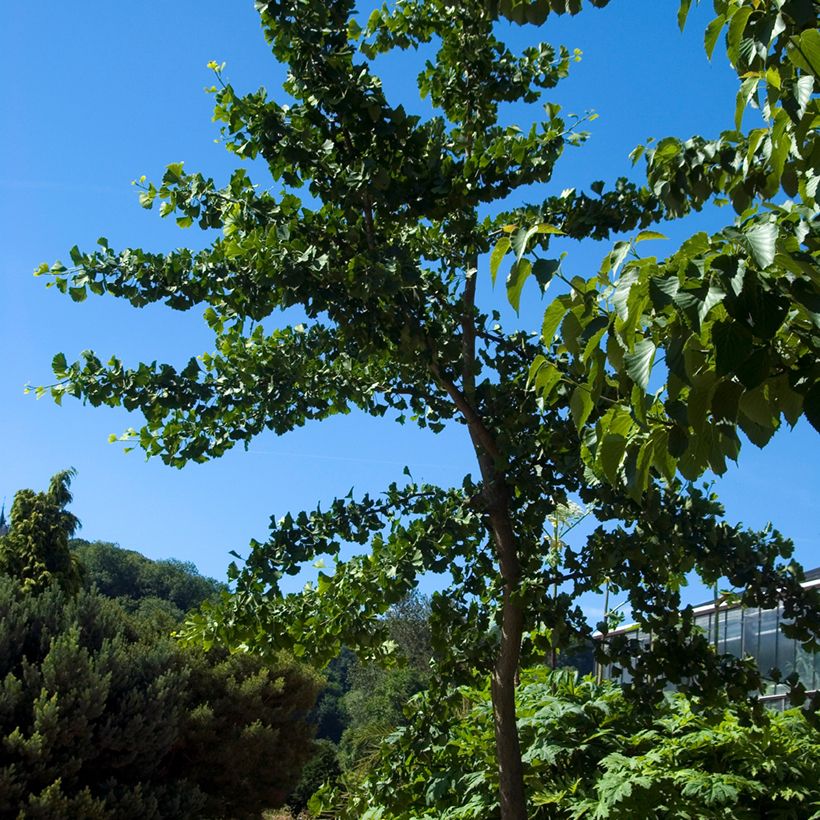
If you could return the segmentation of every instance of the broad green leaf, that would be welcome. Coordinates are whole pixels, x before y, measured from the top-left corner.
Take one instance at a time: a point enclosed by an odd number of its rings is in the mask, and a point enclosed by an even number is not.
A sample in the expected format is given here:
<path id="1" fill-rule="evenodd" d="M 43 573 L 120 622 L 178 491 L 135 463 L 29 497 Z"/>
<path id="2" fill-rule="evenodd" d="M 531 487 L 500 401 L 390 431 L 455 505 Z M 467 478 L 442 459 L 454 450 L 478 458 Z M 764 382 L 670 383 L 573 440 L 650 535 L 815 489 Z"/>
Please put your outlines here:
<path id="1" fill-rule="evenodd" d="M 794 85 L 793 95 L 798 107 L 798 116 L 803 116 L 812 97 L 815 83 L 815 79 L 812 76 L 806 75 L 797 80 Z M 785 147 L 788 148 L 788 144 L 784 143 Z M 783 151 L 784 156 L 787 152 Z"/>
<path id="2" fill-rule="evenodd" d="M 820 78 L 820 31 L 815 27 L 802 32 L 799 36 L 791 37 L 791 48 L 787 50 L 787 55 L 790 61 L 799 68 L 811 74 L 816 78 Z"/>
<path id="3" fill-rule="evenodd" d="M 738 425 L 752 443 L 756 446 L 761 449 L 767 445 L 776 431 L 776 425 L 760 425 L 748 417 L 745 413 L 741 411 L 738 417 Z"/>
<path id="4" fill-rule="evenodd" d="M 512 249 L 515 255 L 515 260 L 518 261 L 524 256 L 528 249 L 530 239 L 536 234 L 537 226 L 527 228 L 520 228 L 510 239 Z"/>
<path id="5" fill-rule="evenodd" d="M 559 228 L 553 225 L 546 223 L 539 223 L 536 227 L 536 233 L 547 235 L 563 235 L 566 233 Z"/>
<path id="6" fill-rule="evenodd" d="M 596 459 L 609 483 L 615 485 L 617 482 L 619 469 L 625 452 L 627 440 L 624 435 L 616 433 L 607 433 L 604 437 L 598 448 Z"/>
<path id="7" fill-rule="evenodd" d="M 504 257 L 511 247 L 511 242 L 508 236 L 504 236 L 498 240 L 491 254 L 490 263 L 491 281 L 495 284 L 498 270 Z"/>
<path id="8" fill-rule="evenodd" d="M 594 405 L 589 388 L 585 385 L 580 385 L 575 388 L 572 394 L 570 401 L 570 407 L 573 420 L 577 429 L 580 432 L 587 420 L 592 410 Z"/>
<path id="9" fill-rule="evenodd" d="M 561 259 L 547 259 L 539 258 L 533 263 L 532 272 L 542 290 L 546 291 L 554 276 L 560 269 Z"/>
<path id="10" fill-rule="evenodd" d="M 656 346 L 651 339 L 644 339 L 635 345 L 633 352 L 624 354 L 624 360 L 626 371 L 630 378 L 646 392 L 656 352 Z"/>
<path id="11" fill-rule="evenodd" d="M 631 244 L 627 241 L 619 241 L 615 243 L 612 251 L 609 256 L 607 261 L 609 270 L 614 274 L 617 272 L 627 255 L 631 246 Z"/>
<path id="12" fill-rule="evenodd" d="M 681 0 L 678 12 L 677 20 L 679 28 L 682 32 L 684 30 L 686 21 L 690 10 L 692 0 Z"/>
<path id="13" fill-rule="evenodd" d="M 521 228 L 511 237 L 511 246 L 516 256 L 516 261 L 520 260 L 528 250 L 531 239 L 537 235 L 560 235 L 564 233 L 557 227 L 545 223 L 541 223 L 528 228 Z"/>
<path id="14" fill-rule="evenodd" d="M 649 293 L 652 304 L 655 309 L 659 310 L 673 303 L 680 287 L 680 283 L 677 275 L 673 274 L 666 277 L 660 277 L 652 276 L 649 280 Z"/>
<path id="15" fill-rule="evenodd" d="M 692 436 L 688 439 L 686 451 L 681 456 L 678 462 L 678 469 L 682 476 L 689 481 L 695 481 L 709 466 L 709 460 L 712 449 L 712 428 L 706 428 L 701 434 Z"/>
<path id="16" fill-rule="evenodd" d="M 532 271 L 532 264 L 529 259 L 522 258 L 514 263 L 507 278 L 506 286 L 508 300 L 517 313 L 519 312 L 520 300 L 522 290 L 525 283 Z"/>
<path id="17" fill-rule="evenodd" d="M 528 388 L 532 384 L 539 370 L 548 363 L 544 356 L 539 354 L 534 359 L 529 369 L 527 384 Z"/>
<path id="18" fill-rule="evenodd" d="M 709 236 L 706 232 L 698 232 L 687 239 L 681 246 L 679 252 L 681 256 L 695 257 L 703 255 L 707 253 L 711 250 L 711 244 Z"/>
<path id="19" fill-rule="evenodd" d="M 183 173 L 183 169 L 184 163 L 180 162 L 178 163 L 173 163 L 167 166 L 166 173 L 167 176 L 174 180 L 178 180 L 182 177 Z"/>
<path id="20" fill-rule="evenodd" d="M 716 370 L 719 375 L 732 374 L 750 355 L 753 343 L 753 338 L 751 332 L 737 322 L 729 320 L 714 323 L 711 327 L 712 341 L 715 351 Z"/>
<path id="21" fill-rule="evenodd" d="M 778 409 L 783 415 L 789 425 L 793 428 L 797 423 L 803 412 L 804 406 L 804 396 L 791 389 L 788 381 L 788 377 L 784 375 L 781 379 L 773 395 L 777 402 Z"/>
<path id="22" fill-rule="evenodd" d="M 743 80 L 737 95 L 734 119 L 734 123 L 735 129 L 739 131 L 741 128 L 743 116 L 746 107 L 755 96 L 760 82 L 754 75 Z M 742 185 L 737 187 L 733 190 L 745 192 Z"/>
<path id="23" fill-rule="evenodd" d="M 68 367 L 66 358 L 64 353 L 58 353 L 52 358 L 51 367 L 53 372 L 59 379 L 67 371 Z"/>
<path id="24" fill-rule="evenodd" d="M 651 439 L 646 439 L 635 452 L 634 445 L 630 445 L 630 450 L 627 454 L 625 465 L 626 482 L 628 495 L 636 501 L 640 500 L 649 483 L 649 473 L 653 463 L 653 443 Z"/>
<path id="25" fill-rule="evenodd" d="M 608 318 L 604 316 L 598 316 L 589 323 L 585 329 L 582 337 L 584 344 L 582 355 L 582 361 L 586 362 L 596 349 L 600 348 L 600 343 L 604 335 L 610 327 L 610 323 Z"/>
<path id="26" fill-rule="evenodd" d="M 751 7 L 745 6 L 737 9 L 729 21 L 729 25 L 727 33 L 727 53 L 732 64 L 737 66 L 739 56 L 738 53 L 740 42 L 742 38 L 749 18 L 754 11 Z"/>
<path id="27" fill-rule="evenodd" d="M 716 387 L 715 374 L 711 371 L 707 371 L 700 374 L 693 382 L 688 395 L 686 409 L 690 427 L 697 434 L 701 434 L 706 426 L 709 411 L 712 406 L 712 400 Z"/>
<path id="28" fill-rule="evenodd" d="M 766 388 L 762 386 L 752 390 L 748 390 L 742 393 L 739 402 L 739 408 L 749 419 L 762 426 L 768 426 L 777 423 L 778 410 L 770 400 Z"/>
<path id="29" fill-rule="evenodd" d="M 545 312 L 542 328 L 542 342 L 548 347 L 552 344 L 557 330 L 562 320 L 568 309 L 568 305 L 563 297 L 556 299 L 550 304 Z"/>
<path id="30" fill-rule="evenodd" d="M 532 385 L 536 393 L 540 396 L 545 399 L 549 398 L 554 388 L 561 379 L 561 374 L 557 367 L 552 363 L 545 360 L 544 364 L 539 368 L 534 377 Z"/>
<path id="31" fill-rule="evenodd" d="M 618 339 L 616 334 L 612 333 L 607 337 L 606 348 L 606 355 L 608 360 L 614 369 L 618 372 L 622 372 L 624 365 L 624 349 Z"/>
<path id="32" fill-rule="evenodd" d="M 743 386 L 734 380 L 724 380 L 716 387 L 713 395 L 711 409 L 714 420 L 719 425 L 735 426 L 737 419 L 740 398 L 744 391 Z"/>
<path id="33" fill-rule="evenodd" d="M 631 290 L 639 278 L 638 272 L 632 268 L 626 268 L 618 281 L 612 299 L 613 305 L 618 315 L 622 320 L 626 320 L 629 315 L 629 311 L 628 304 Z"/>
<path id="34" fill-rule="evenodd" d="M 720 15 L 712 20 L 706 28 L 704 40 L 704 45 L 707 56 L 711 60 L 713 52 L 719 36 L 725 24 L 726 20 L 723 15 Z"/>
<path id="35" fill-rule="evenodd" d="M 663 428 L 653 431 L 652 440 L 653 447 L 652 452 L 653 464 L 658 472 L 670 483 L 674 480 L 677 467 L 675 457 L 671 454 L 669 444 L 669 431 Z"/>
<path id="36" fill-rule="evenodd" d="M 583 331 L 583 326 L 579 314 L 583 312 L 576 307 L 566 313 L 560 329 L 561 338 L 565 347 L 575 357 L 580 356 L 581 352 L 581 339 Z"/>
<path id="37" fill-rule="evenodd" d="M 778 234 L 777 225 L 773 222 L 754 224 L 750 229 L 744 231 L 748 247 L 751 254 L 758 266 L 764 269 L 771 265 L 775 256 L 775 246 Z"/>
<path id="38" fill-rule="evenodd" d="M 648 230 L 645 230 L 640 232 L 635 238 L 636 243 L 648 240 L 665 240 L 669 238 L 660 232 Z"/>

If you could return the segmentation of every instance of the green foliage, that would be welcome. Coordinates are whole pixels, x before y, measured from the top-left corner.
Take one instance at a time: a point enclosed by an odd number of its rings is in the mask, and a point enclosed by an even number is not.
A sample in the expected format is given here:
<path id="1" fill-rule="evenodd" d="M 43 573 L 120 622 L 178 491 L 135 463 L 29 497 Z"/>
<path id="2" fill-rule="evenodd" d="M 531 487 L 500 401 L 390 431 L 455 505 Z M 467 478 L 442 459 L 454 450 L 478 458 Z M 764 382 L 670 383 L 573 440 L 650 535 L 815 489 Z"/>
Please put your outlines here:
<path id="1" fill-rule="evenodd" d="M 79 526 L 79 520 L 65 509 L 72 499 L 69 487 L 75 473 L 73 469 L 63 471 L 52 477 L 47 491 L 40 494 L 28 489 L 16 492 L 11 512 L 11 525 L 7 534 L 0 537 L 0 573 L 13 576 L 21 581 L 24 589 L 41 592 L 54 582 L 68 591 L 77 591 L 81 582 L 81 571 L 69 548 L 69 540 Z"/>
<path id="2" fill-rule="evenodd" d="M 813 112 L 799 60 L 784 72 L 786 95 L 770 104 L 775 129 L 748 146 L 735 134 L 719 143 L 663 141 L 648 152 L 650 185 L 593 183 L 590 194 L 569 190 L 529 207 L 510 203 L 511 194 L 549 181 L 564 148 L 585 142 L 582 121 L 549 100 L 519 128 L 500 121 L 502 105 L 526 111 L 568 75 L 574 58 L 567 48 L 543 43 L 514 52 L 495 16 L 524 8 L 521 23 L 581 9 L 581 0 L 539 0 L 534 18 L 520 2 L 405 0 L 377 9 L 362 28 L 351 0 L 257 0 L 264 33 L 276 59 L 287 65 L 284 105 L 263 88 L 243 95 L 216 71 L 214 115 L 227 148 L 274 182 L 268 189 L 242 168 L 223 187 L 175 162 L 158 183 L 143 185 L 142 204 L 181 224 L 221 229 L 206 249 L 155 254 L 136 248 L 71 249 L 71 265 L 41 269 L 75 300 L 106 292 L 139 307 L 160 301 L 179 311 L 197 307 L 214 334 L 214 349 L 179 368 L 159 363 L 104 362 L 88 350 L 74 363 L 57 354 L 52 395 L 141 411 L 145 423 L 124 437 L 174 467 L 212 458 L 268 429 L 278 434 L 353 409 L 432 430 L 461 424 L 478 466 L 456 487 L 393 483 L 381 496 L 346 497 L 272 522 L 268 539 L 254 543 L 244 566 L 230 568 L 237 594 L 191 618 L 184 634 L 192 643 L 224 642 L 269 653 L 288 646 L 297 656 L 329 661 L 346 645 L 372 660 L 392 661 L 400 653 L 383 616 L 414 589 L 422 573 L 440 574 L 445 589 L 432 599 L 431 640 L 439 676 L 455 682 L 492 678 L 504 818 L 525 817 L 513 692 L 520 662 L 577 643 L 593 630 L 576 604 L 578 596 L 603 589 L 626 592 L 635 616 L 656 638 L 648 653 L 612 640 L 608 650 L 633 672 L 635 696 L 654 697 L 664 677 L 717 690 L 727 681 L 741 700 L 760 683 L 746 665 L 717 663 L 687 612 L 679 615 L 680 587 L 693 571 L 710 585 L 725 576 L 751 606 L 784 600 L 796 634 L 810 648 L 817 635 L 817 595 L 799 589 L 800 568 L 779 562 L 792 548 L 777 532 L 749 533 L 725 524 L 717 500 L 674 479 L 699 473 L 704 453 L 729 448 L 740 414 L 767 430 L 763 410 L 775 405 L 794 418 L 814 400 L 806 379 L 816 338 L 806 322 L 813 291 L 813 162 Z M 624 265 L 631 244 L 619 243 L 595 280 L 575 279 L 546 313 L 546 345 L 560 332 L 563 347 L 547 351 L 527 333 L 507 331 L 475 298 L 480 265 L 497 239 L 516 256 L 506 287 L 516 309 L 528 275 L 545 287 L 562 276 L 559 260 L 530 260 L 531 245 L 547 251 L 551 237 L 604 239 L 700 208 L 716 189 L 732 195 L 736 205 L 769 184 L 760 163 L 786 181 L 794 170 L 802 203 L 777 205 L 768 216 L 746 214 L 738 227 L 684 246 L 658 277 L 644 260 Z M 432 53 L 419 59 L 418 89 L 427 117 L 390 103 L 376 73 L 381 55 L 424 47 Z M 601 523 L 583 546 L 553 550 L 551 516 L 577 494 Z M 788 31 L 785 54 L 814 53 L 803 21 L 767 27 L 756 12 L 747 18 L 754 48 L 768 30 L 763 69 L 782 64 L 777 46 Z M 709 359 L 712 319 L 753 336 L 749 361 L 721 353 L 720 374 Z M 671 371 L 682 368 L 670 415 L 645 393 L 662 347 Z M 282 595 L 279 580 L 325 558 L 333 565 L 299 594 Z M 728 431 L 717 437 L 701 430 L 716 396 Z M 306 323 L 279 327 L 276 319 L 295 306 Z M 686 339 L 678 360 L 665 335 L 676 327 Z M 800 3 L 747 1 L 745 6 L 783 6 L 784 20 Z M 752 54 L 739 71 L 762 70 Z M 779 257 L 799 261 L 781 276 Z M 740 0 L 719 2 L 725 19 Z M 489 257 L 495 274 L 503 253 Z M 358 547 L 343 561 L 342 545 Z"/>
<path id="3" fill-rule="evenodd" d="M 177 736 L 186 701 L 187 670 L 176 661 L 176 653 L 170 640 L 142 639 L 115 604 L 95 594 L 81 592 L 71 599 L 53 587 L 36 596 L 21 593 L 20 585 L 5 577 L 0 580 L 0 678 L 3 682 L 0 781 L 0 815 L 16 817 L 59 816 L 61 808 L 95 806 L 90 816 L 114 817 L 124 801 L 134 806 L 128 817 L 195 817 L 205 804 L 205 796 L 194 781 L 166 782 L 161 769 Z"/>
<path id="4" fill-rule="evenodd" d="M 315 701 L 320 682 L 318 675 L 284 658 L 277 663 L 265 663 L 246 653 L 230 655 L 223 649 L 183 655 L 189 669 L 188 706 L 182 719 L 180 735 L 174 747 L 169 770 L 180 778 L 193 778 L 208 797 L 206 815 L 255 818 L 263 808 L 274 808 L 282 805 L 314 752 L 311 740 L 312 730 L 306 718 Z"/>
<path id="5" fill-rule="evenodd" d="M 55 585 L 34 596 L 13 579 L 0 577 L 0 817 L 177 818 L 211 816 L 249 817 L 281 803 L 310 751 L 309 730 L 303 719 L 314 699 L 318 681 L 290 662 L 267 665 L 252 657 L 184 653 L 156 624 L 127 615 L 115 602 L 87 590 L 70 596 Z"/>
<path id="6" fill-rule="evenodd" d="M 331 660 L 324 670 L 325 683 L 310 717 L 311 722 L 315 725 L 317 738 L 331 741 L 334 745 L 338 744 L 349 721 L 349 717 L 342 700 L 351 687 L 350 678 L 351 672 L 356 663 L 355 655 L 344 647 L 337 657 Z"/>
<path id="7" fill-rule="evenodd" d="M 809 818 L 820 810 L 820 734 L 809 728 L 797 712 L 768 713 L 751 722 L 745 710 L 726 706 L 707 710 L 682 695 L 669 695 L 653 709 L 636 708 L 613 683 L 598 684 L 568 669 L 553 673 L 542 669 L 528 671 L 517 696 L 525 774 L 530 800 L 527 817 L 534 819 L 663 818 Z M 365 780 L 345 779 L 350 791 L 325 789 L 313 803 L 315 809 L 332 807 L 332 817 L 401 820 L 424 817 L 490 820 L 498 816 L 497 776 L 492 755 L 492 710 L 487 689 L 464 689 L 444 704 L 431 694 L 416 698 L 413 707 L 417 719 L 385 740 Z"/>
<path id="8" fill-rule="evenodd" d="M 620 227 L 626 230 L 686 214 L 709 203 L 731 204 L 738 218 L 716 234 L 696 233 L 665 259 L 638 256 L 637 243 L 665 236 L 644 230 L 631 240 L 617 242 L 596 276 L 574 282 L 571 293 L 552 302 L 545 315 L 543 342 L 547 350 L 538 359 L 530 380 L 543 399 L 561 404 L 572 385 L 589 409 L 572 415 L 584 442 L 584 460 L 599 479 L 623 484 L 636 499 L 656 477 L 670 480 L 677 473 L 692 481 L 708 470 L 723 475 L 727 459 L 736 460 L 741 446 L 740 431 L 758 448 L 766 445 L 784 420 L 793 427 L 802 416 L 820 431 L 820 285 L 816 276 L 820 259 L 820 215 L 816 195 L 820 174 L 818 147 L 820 56 L 817 4 L 807 0 L 714 0 L 716 16 L 707 28 L 704 45 L 710 57 L 723 30 L 728 59 L 740 78 L 734 128 L 713 139 L 668 137 L 632 152 L 633 162 L 646 158 L 646 186 L 631 190 L 631 216 Z M 542 224 L 568 232 L 573 209 L 553 201 L 540 206 Z M 498 6 L 502 14 L 545 15 L 550 2 L 539 0 Z M 522 237 L 514 266 L 520 266 L 539 228 L 526 221 L 513 238 Z M 764 125 L 742 131 L 743 115 L 748 105 L 759 111 Z M 493 253 L 497 269 L 511 242 L 501 239 Z M 507 295 L 517 310 L 522 283 L 518 277 Z M 692 0 L 681 2 L 679 24 L 684 26 Z M 590 412 L 602 396 L 610 404 L 605 412 Z M 582 348 L 575 341 L 579 336 L 588 341 Z"/>
<path id="9" fill-rule="evenodd" d="M 330 740 L 319 740 L 314 743 L 313 754 L 302 770 L 301 778 L 287 800 L 288 806 L 294 814 L 298 814 L 306 808 L 311 797 L 325 784 L 334 783 L 341 772 L 335 745 Z"/>
<path id="10" fill-rule="evenodd" d="M 85 585 L 89 587 L 95 586 L 104 596 L 117 598 L 120 604 L 129 610 L 134 610 L 146 599 L 159 599 L 169 603 L 180 615 L 208 600 L 217 597 L 226 587 L 212 579 L 201 576 L 193 563 L 171 559 L 161 560 L 151 560 L 135 551 L 123 549 L 113 544 L 99 541 L 93 542 L 76 540 L 71 543 L 71 548 L 82 566 Z"/>

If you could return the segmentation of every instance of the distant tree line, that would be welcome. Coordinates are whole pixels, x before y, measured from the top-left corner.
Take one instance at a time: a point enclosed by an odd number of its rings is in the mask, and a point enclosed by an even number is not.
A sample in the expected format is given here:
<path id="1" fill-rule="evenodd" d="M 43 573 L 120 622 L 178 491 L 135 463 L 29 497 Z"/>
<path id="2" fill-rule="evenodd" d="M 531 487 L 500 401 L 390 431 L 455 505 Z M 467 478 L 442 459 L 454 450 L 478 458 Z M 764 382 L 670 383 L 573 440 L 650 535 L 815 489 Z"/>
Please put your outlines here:
<path id="1" fill-rule="evenodd" d="M 144 606 L 146 601 L 158 600 L 172 606 L 181 619 L 183 614 L 207 600 L 214 598 L 228 587 L 212 578 L 202 576 L 194 564 L 174 559 L 152 560 L 133 550 L 124 549 L 110 542 L 98 541 L 91 542 L 80 539 L 72 539 L 70 547 L 83 571 L 83 583 L 86 588 L 96 588 L 103 596 L 115 598 L 126 610 L 133 611 Z"/>

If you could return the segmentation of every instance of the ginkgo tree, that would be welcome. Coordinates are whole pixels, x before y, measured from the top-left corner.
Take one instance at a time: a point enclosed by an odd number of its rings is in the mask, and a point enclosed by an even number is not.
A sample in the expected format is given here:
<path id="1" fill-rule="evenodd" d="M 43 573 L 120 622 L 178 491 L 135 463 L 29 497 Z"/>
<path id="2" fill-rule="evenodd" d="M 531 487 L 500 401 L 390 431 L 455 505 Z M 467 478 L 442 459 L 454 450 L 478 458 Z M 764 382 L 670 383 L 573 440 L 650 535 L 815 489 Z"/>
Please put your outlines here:
<path id="1" fill-rule="evenodd" d="M 606 238 L 618 231 L 647 227 L 668 213 L 657 198 L 624 179 L 593 197 L 575 194 L 544 200 L 549 216 L 515 233 L 532 212 L 503 205 L 521 187 L 548 183 L 565 146 L 585 141 L 579 122 L 551 103 L 521 129 L 502 122 L 498 107 L 513 102 L 534 104 L 570 72 L 573 54 L 544 42 L 515 53 L 496 18 L 499 10 L 476 0 L 406 0 L 375 10 L 363 27 L 350 0 L 262 0 L 256 4 L 274 57 L 288 67 L 285 104 L 261 90 L 242 95 L 215 63 L 215 114 L 230 152 L 267 169 L 275 185 L 262 187 L 242 168 L 224 186 L 179 164 L 169 165 L 160 183 L 142 182 L 141 203 L 188 226 L 222 231 L 206 250 L 156 253 L 136 248 L 71 249 L 71 265 L 40 269 L 75 300 L 106 292 L 139 307 L 160 301 L 179 311 L 198 307 L 215 335 L 214 349 L 177 368 L 168 364 L 105 362 L 90 351 L 73 363 L 56 355 L 51 395 L 141 411 L 146 423 L 125 437 L 174 467 L 213 458 L 267 430 L 280 434 L 352 409 L 437 431 L 460 424 L 474 449 L 477 467 L 456 487 L 439 487 L 408 480 L 377 495 L 350 496 L 273 521 L 267 540 L 253 543 L 243 565 L 230 568 L 236 591 L 189 621 L 186 638 L 265 652 L 286 646 L 299 656 L 326 661 L 346 645 L 366 656 L 387 659 L 395 652 L 383 615 L 414 588 L 423 573 L 439 573 L 444 589 L 432 599 L 431 629 L 437 676 L 450 683 L 491 680 L 500 817 L 521 820 L 528 814 L 514 697 L 520 666 L 592 633 L 577 598 L 604 586 L 627 593 L 633 614 L 655 638 L 648 651 L 620 639 L 598 644 L 599 656 L 630 668 L 634 696 L 652 698 L 666 678 L 704 695 L 722 686 L 741 699 L 760 684 L 753 665 L 716 657 L 680 602 L 680 587 L 694 570 L 709 584 L 726 577 L 748 603 L 767 607 L 782 602 L 794 636 L 812 646 L 817 601 L 799 587 L 799 567 L 778 562 L 792 546 L 776 532 L 752 533 L 724 523 L 717 499 L 652 467 L 643 493 L 597 479 L 584 462 L 589 443 L 576 429 L 620 406 L 622 395 L 606 374 L 588 404 L 570 380 L 580 348 L 601 346 L 578 319 L 578 340 L 550 353 L 558 379 L 533 364 L 543 352 L 538 338 L 500 326 L 498 314 L 477 302 L 476 287 L 497 237 L 504 235 L 517 258 L 510 291 L 519 299 L 526 272 L 547 286 L 556 265 L 526 257 L 533 238 Z M 431 57 L 419 60 L 418 89 L 434 112 L 425 118 L 389 101 L 374 70 L 380 54 L 423 46 Z M 589 508 L 601 524 L 580 546 L 555 542 L 551 519 L 575 497 Z M 283 595 L 278 582 L 308 563 L 330 562 L 301 593 Z M 301 324 L 276 323 L 287 308 L 298 308 Z M 574 12 L 578 2 L 550 4 Z"/>

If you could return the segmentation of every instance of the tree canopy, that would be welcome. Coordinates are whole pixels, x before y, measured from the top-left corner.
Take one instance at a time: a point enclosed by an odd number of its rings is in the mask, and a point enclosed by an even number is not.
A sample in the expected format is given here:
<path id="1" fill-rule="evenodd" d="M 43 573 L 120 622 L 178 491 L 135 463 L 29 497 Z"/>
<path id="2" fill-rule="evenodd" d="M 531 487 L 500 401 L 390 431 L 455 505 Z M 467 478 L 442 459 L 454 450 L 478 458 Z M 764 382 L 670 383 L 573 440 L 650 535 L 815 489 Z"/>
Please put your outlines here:
<path id="1" fill-rule="evenodd" d="M 516 259 L 507 282 L 509 300 L 517 307 L 524 282 L 535 269 L 527 250 L 536 245 L 546 251 L 555 225 L 570 236 L 578 232 L 572 217 L 591 207 L 608 214 L 597 225 L 629 230 L 685 215 L 708 204 L 731 205 L 737 219 L 715 234 L 696 233 L 665 259 L 638 255 L 640 242 L 666 239 L 657 231 L 645 230 L 617 242 L 595 276 L 573 279 L 571 292 L 554 300 L 546 310 L 541 338 L 546 349 L 534 362 L 530 377 L 543 399 L 564 402 L 561 392 L 571 391 L 572 415 L 584 440 L 584 460 L 600 480 L 625 483 L 635 497 L 658 475 L 694 480 L 708 470 L 723 475 L 727 460 L 737 460 L 741 445 L 740 430 L 757 447 L 766 445 L 784 420 L 793 427 L 802 416 L 820 431 L 820 284 L 820 217 L 816 196 L 820 173 L 818 154 L 820 47 L 817 4 L 807 0 L 715 0 L 716 15 L 705 32 L 705 52 L 711 58 L 725 29 L 726 54 L 739 79 L 734 128 L 714 138 L 669 136 L 632 151 L 633 164 L 645 157 L 646 184 L 609 193 L 604 182 L 594 183 L 591 194 L 569 192 L 518 212 L 525 223 L 495 244 L 492 265 L 493 277 L 507 251 L 514 249 Z M 563 8 L 563 3 L 513 1 L 499 4 L 498 9 L 521 23 Z M 679 24 L 684 27 L 692 0 L 680 3 Z M 596 412 L 595 403 L 603 393 L 611 400 L 604 412 Z M 742 129 L 746 109 L 755 109 L 751 128 Z M 560 260 L 540 260 L 541 269 L 558 269 Z M 566 4 L 574 14 L 582 7 L 579 2 Z M 557 335 L 559 356 L 549 354 Z M 607 211 L 617 193 L 618 210 Z"/>
<path id="2" fill-rule="evenodd" d="M 188 226 L 222 231 L 204 251 L 116 250 L 101 238 L 98 250 L 71 249 L 71 265 L 41 269 L 75 300 L 106 292 L 138 307 L 161 301 L 173 309 L 198 308 L 215 335 L 214 351 L 193 358 L 182 369 L 154 362 L 129 366 L 114 356 L 107 363 L 89 351 L 70 364 L 61 353 L 54 360 L 56 399 L 71 395 L 93 404 L 141 410 L 146 423 L 124 436 L 170 465 L 203 461 L 270 429 L 278 434 L 353 409 L 436 431 L 460 424 L 476 455 L 476 469 L 458 487 L 439 487 L 414 481 L 390 485 L 382 495 L 338 498 L 328 506 L 272 520 L 267 541 L 255 542 L 243 565 L 230 568 L 237 593 L 191 620 L 186 634 L 192 640 L 251 646 L 265 653 L 289 646 L 299 656 L 329 660 L 345 645 L 389 661 L 397 647 L 382 616 L 416 586 L 422 572 L 441 574 L 444 590 L 432 598 L 431 639 L 439 674 L 451 682 L 490 679 L 502 819 L 527 817 L 514 685 L 520 665 L 592 632 L 576 598 L 606 584 L 627 594 L 635 618 L 655 637 L 648 651 L 624 641 L 598 643 L 597 651 L 631 670 L 633 696 L 655 697 L 666 679 L 705 694 L 726 685 L 735 698 L 745 699 L 759 684 L 758 672 L 743 662 L 717 658 L 694 625 L 691 608 L 679 613 L 681 586 L 693 571 L 711 586 L 724 577 L 737 589 L 744 603 L 783 607 L 793 622 L 789 629 L 809 647 L 817 635 L 817 598 L 799 588 L 800 567 L 780 561 L 792 547 L 778 532 L 752 533 L 724 522 L 717 498 L 678 480 L 681 436 L 641 421 L 653 409 L 640 391 L 647 389 L 648 345 L 663 345 L 662 334 L 693 329 L 668 320 L 664 299 L 699 318 L 704 302 L 660 288 L 659 314 L 649 313 L 649 295 L 635 309 L 639 267 L 615 284 L 614 275 L 630 247 L 619 245 L 598 277 L 569 283 L 570 292 L 552 303 L 542 336 L 550 346 L 559 322 L 563 345 L 546 349 L 528 332 L 504 330 L 497 313 L 476 299 L 476 286 L 491 251 L 490 269 L 511 249 L 516 257 L 507 292 L 516 307 L 528 274 L 543 287 L 562 276 L 556 261 L 527 255 L 534 242 L 545 248 L 551 236 L 604 239 L 700 207 L 684 168 L 675 188 L 661 180 L 652 188 L 620 180 L 519 207 L 509 202 L 516 190 L 547 184 L 566 145 L 584 143 L 579 121 L 550 102 L 520 128 L 502 121 L 501 106 L 542 102 L 573 64 L 568 49 L 543 43 L 514 52 L 496 11 L 514 12 L 520 4 L 407 0 L 375 10 L 363 27 L 350 0 L 257 1 L 265 34 L 275 58 L 288 66 L 284 104 L 264 90 L 241 94 L 214 62 L 215 119 L 222 124 L 223 143 L 253 170 L 237 169 L 226 186 L 174 163 L 157 184 L 142 181 L 141 203 Z M 379 57 L 393 50 L 429 49 L 431 57 L 419 60 L 418 91 L 434 111 L 425 117 L 390 103 L 376 73 Z M 551 517 L 574 496 L 590 507 L 600 524 L 582 546 L 555 550 Z M 771 228 L 739 228 L 744 264 L 756 272 L 769 257 Z M 321 570 L 300 594 L 282 595 L 278 582 L 313 561 Z M 678 181 L 674 160 L 689 149 L 654 149 L 655 164 Z M 754 334 L 759 348 L 784 324 L 786 313 L 764 330 L 753 309 Z M 602 341 L 609 326 L 625 340 L 622 368 L 615 347 Z M 690 383 L 674 398 L 688 399 L 687 424 L 698 420 Z M 616 324 L 596 316 L 601 299 L 615 304 Z M 542 10 L 578 11 L 578 0 L 538 5 Z M 804 315 L 794 307 L 797 352 Z M 251 179 L 266 168 L 271 187 Z M 620 380 L 621 370 L 637 385 L 627 391 Z M 684 275 L 705 277 L 694 261 Z M 784 396 L 804 395 L 801 381 Z M 727 322 L 745 322 L 740 307 Z"/>
<path id="3" fill-rule="evenodd" d="M 75 539 L 71 544 L 71 548 L 82 566 L 85 586 L 94 586 L 105 596 L 119 599 L 119 603 L 129 609 L 137 607 L 142 600 L 153 598 L 160 599 L 173 605 L 181 615 L 208 599 L 217 597 L 225 589 L 225 585 L 201 575 L 193 563 L 179 561 L 175 559 L 152 560 L 133 550 L 124 549 L 111 543 L 98 541 L 90 542 Z"/>

